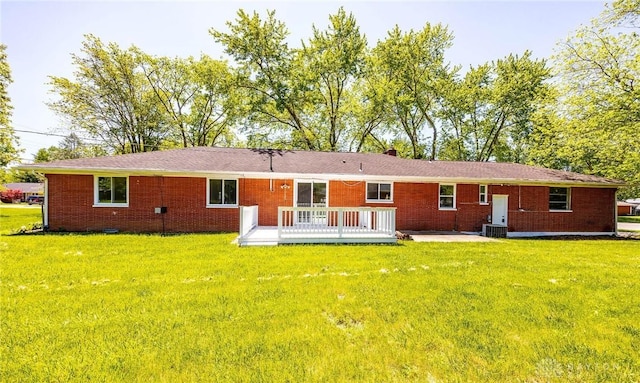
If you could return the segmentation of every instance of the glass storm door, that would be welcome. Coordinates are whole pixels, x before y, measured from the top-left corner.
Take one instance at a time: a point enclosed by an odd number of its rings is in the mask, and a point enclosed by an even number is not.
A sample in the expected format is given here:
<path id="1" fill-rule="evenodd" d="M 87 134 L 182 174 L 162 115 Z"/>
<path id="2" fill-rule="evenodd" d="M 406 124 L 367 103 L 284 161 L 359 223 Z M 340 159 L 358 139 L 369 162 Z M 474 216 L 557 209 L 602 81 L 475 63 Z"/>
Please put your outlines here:
<path id="1" fill-rule="evenodd" d="M 297 183 L 296 203 L 296 207 L 310 207 L 327 208 L 327 181 L 306 181 Z M 326 211 L 299 211 L 296 216 L 296 223 L 301 224 L 326 224 L 327 220 L 327 216 Z"/>

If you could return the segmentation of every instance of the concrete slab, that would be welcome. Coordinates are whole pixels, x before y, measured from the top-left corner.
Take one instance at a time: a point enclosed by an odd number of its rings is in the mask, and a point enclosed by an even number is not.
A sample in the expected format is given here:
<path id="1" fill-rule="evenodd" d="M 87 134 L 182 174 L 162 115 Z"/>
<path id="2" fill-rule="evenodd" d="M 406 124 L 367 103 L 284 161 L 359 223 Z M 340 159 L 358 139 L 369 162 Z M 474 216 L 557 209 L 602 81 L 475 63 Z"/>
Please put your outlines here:
<path id="1" fill-rule="evenodd" d="M 617 222 L 618 230 L 638 231 L 640 231 L 640 223 L 633 223 Z"/>
<path id="2" fill-rule="evenodd" d="M 494 242 L 499 241 L 498 239 L 485 237 L 475 234 L 468 234 L 457 232 L 428 232 L 408 231 L 402 232 L 411 235 L 411 238 L 416 242 Z"/>

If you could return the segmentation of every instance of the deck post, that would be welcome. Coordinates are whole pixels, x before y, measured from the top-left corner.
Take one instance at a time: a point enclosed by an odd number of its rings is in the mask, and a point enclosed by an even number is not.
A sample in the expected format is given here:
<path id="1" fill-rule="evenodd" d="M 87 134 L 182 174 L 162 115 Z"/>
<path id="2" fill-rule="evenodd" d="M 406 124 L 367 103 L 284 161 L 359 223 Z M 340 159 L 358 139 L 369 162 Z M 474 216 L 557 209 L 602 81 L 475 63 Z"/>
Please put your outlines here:
<path id="1" fill-rule="evenodd" d="M 344 211 L 343 209 L 339 209 L 337 210 L 338 218 L 338 237 L 341 238 L 343 237 L 343 229 L 344 223 L 343 219 Z"/>
<path id="2" fill-rule="evenodd" d="M 280 240 L 282 236 L 283 220 L 283 207 L 278 207 L 278 233 L 277 235 L 278 241 Z"/>

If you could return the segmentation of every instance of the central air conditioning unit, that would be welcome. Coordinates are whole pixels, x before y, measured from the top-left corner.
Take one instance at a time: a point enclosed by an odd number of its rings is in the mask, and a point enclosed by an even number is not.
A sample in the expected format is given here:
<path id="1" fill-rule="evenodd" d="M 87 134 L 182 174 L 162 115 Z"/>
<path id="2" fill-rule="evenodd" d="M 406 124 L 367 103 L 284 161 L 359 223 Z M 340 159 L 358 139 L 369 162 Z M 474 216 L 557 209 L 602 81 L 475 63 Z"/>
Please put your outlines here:
<path id="1" fill-rule="evenodd" d="M 483 224 L 483 228 L 482 230 L 483 236 L 493 238 L 506 238 L 508 230 L 507 226 L 490 224 Z"/>

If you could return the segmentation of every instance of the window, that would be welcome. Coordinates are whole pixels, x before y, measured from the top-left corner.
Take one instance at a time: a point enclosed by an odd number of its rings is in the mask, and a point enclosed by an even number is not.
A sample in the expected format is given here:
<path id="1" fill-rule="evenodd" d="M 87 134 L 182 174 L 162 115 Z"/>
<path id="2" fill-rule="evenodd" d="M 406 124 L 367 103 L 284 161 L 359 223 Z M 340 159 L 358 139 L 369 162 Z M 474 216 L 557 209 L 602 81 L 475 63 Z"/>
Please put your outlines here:
<path id="1" fill-rule="evenodd" d="M 95 205 L 122 206 L 127 206 L 128 200 L 128 177 L 123 177 L 100 176 L 95 178 Z"/>
<path id="2" fill-rule="evenodd" d="M 487 195 L 487 185 L 479 185 L 479 203 L 482 204 L 488 204 Z"/>
<path id="3" fill-rule="evenodd" d="M 208 186 L 208 206 L 237 206 L 237 180 L 209 179 Z"/>
<path id="4" fill-rule="evenodd" d="M 449 184 L 441 184 L 439 187 L 439 209 L 455 209 L 455 185 Z"/>
<path id="5" fill-rule="evenodd" d="M 570 189 L 563 187 L 549 187 L 549 210 L 570 210 Z"/>
<path id="6" fill-rule="evenodd" d="M 391 183 L 367 183 L 367 198 L 366 196 L 367 201 L 392 202 L 392 187 Z"/>

